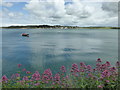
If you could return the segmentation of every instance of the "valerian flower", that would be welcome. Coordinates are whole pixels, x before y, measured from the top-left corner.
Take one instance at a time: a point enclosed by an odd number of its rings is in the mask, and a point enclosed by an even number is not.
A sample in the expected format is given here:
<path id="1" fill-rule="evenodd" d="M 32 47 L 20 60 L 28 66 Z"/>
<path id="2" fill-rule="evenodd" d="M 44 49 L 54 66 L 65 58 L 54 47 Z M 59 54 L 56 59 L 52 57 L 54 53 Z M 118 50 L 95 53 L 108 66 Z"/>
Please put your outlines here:
<path id="1" fill-rule="evenodd" d="M 2 76 L 2 81 L 8 81 L 8 79 L 6 75 Z"/>
<path id="2" fill-rule="evenodd" d="M 99 58 L 98 57 L 97 62 L 101 62 L 103 61 Z"/>
<path id="3" fill-rule="evenodd" d="M 65 66 L 61 66 L 63 67 L 60 67 L 60 69 L 62 72 L 66 72 L 66 70 Z"/>
<path id="4" fill-rule="evenodd" d="M 107 70 L 105 70 L 103 71 L 101 76 L 104 78 L 104 77 L 108 77 L 112 74 Z"/>
<path id="5" fill-rule="evenodd" d="M 18 64 L 18 68 L 20 68 L 22 65 L 23 64 Z"/>

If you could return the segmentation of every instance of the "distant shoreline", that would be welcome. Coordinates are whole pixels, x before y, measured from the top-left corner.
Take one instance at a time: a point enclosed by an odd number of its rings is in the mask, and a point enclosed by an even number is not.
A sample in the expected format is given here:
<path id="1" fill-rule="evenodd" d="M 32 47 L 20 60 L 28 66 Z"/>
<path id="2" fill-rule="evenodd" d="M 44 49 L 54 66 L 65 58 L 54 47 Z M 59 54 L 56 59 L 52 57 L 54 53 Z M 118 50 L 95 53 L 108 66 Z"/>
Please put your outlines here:
<path id="1" fill-rule="evenodd" d="M 94 27 L 85 27 L 71 26 L 63 26 L 57 25 L 53 26 L 47 25 L 27 25 L 25 26 L 12 26 L 4 27 L 0 27 L 0 28 L 7 29 L 40 29 L 38 28 L 43 29 L 47 29 L 45 28 L 52 29 L 120 29 L 120 27 L 96 27 L 98 26 Z"/>

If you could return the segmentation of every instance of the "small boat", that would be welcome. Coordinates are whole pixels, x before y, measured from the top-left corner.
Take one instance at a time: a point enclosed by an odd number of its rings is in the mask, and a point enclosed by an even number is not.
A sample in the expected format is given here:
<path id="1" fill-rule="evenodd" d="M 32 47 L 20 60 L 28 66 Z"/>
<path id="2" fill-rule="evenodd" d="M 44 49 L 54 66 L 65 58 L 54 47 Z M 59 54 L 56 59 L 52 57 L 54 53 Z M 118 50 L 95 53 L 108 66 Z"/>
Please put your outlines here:
<path id="1" fill-rule="evenodd" d="M 30 37 L 29 36 L 29 34 L 23 33 L 22 36 Z"/>

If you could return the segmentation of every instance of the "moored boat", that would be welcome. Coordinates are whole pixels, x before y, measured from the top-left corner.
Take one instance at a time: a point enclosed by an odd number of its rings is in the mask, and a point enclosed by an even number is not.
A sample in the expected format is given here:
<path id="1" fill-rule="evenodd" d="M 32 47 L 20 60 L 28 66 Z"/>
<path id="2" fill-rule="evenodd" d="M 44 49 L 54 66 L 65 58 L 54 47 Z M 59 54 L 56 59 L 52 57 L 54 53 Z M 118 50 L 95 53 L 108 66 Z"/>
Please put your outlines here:
<path id="1" fill-rule="evenodd" d="M 25 33 L 22 33 L 22 36 L 26 36 L 29 37 L 29 34 Z"/>

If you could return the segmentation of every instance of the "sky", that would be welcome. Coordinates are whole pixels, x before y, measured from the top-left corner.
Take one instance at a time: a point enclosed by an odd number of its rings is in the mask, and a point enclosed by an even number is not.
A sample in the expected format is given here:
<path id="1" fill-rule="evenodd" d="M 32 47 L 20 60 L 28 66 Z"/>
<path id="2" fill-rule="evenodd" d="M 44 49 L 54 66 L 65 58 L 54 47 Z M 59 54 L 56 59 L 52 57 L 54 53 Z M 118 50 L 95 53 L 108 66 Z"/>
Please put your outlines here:
<path id="1" fill-rule="evenodd" d="M 41 0 L 27 0 L 27 2 L 4 2 L 0 1 L 0 20 L 2 20 L 2 26 L 19 25 L 60 25 L 77 26 L 82 26 L 80 27 L 89 26 L 118 26 L 118 3 L 116 2 L 88 2 L 88 0 Z"/>

